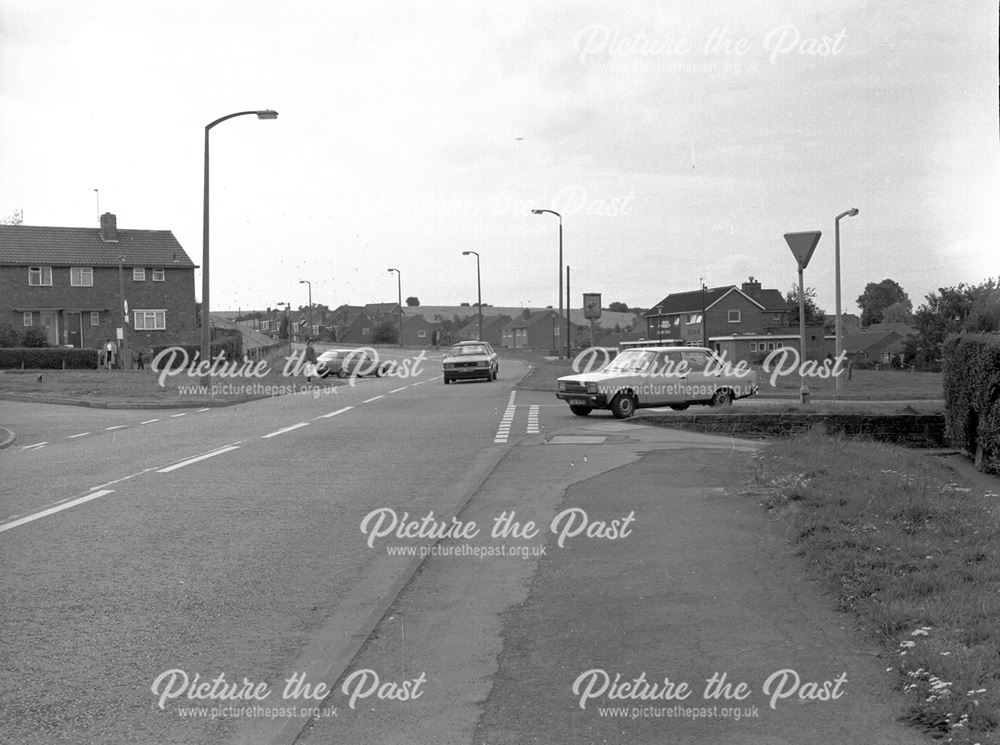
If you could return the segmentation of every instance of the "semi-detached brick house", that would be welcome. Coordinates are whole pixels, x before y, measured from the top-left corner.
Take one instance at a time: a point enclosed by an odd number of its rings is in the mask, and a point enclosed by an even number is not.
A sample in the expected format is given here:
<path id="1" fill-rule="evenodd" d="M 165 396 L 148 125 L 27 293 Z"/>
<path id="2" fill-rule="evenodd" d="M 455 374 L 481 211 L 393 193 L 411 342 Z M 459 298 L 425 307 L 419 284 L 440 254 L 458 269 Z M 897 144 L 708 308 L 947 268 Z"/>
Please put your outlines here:
<path id="1" fill-rule="evenodd" d="M 0 322 L 10 323 L 18 332 L 31 325 L 45 328 L 50 345 L 97 348 L 108 338 L 114 339 L 122 321 L 122 288 L 129 312 L 129 322 L 125 329 L 130 350 L 197 340 L 194 265 L 172 233 L 165 230 L 118 230 L 114 213 L 102 214 L 99 229 L 16 225 L 0 226 Z"/>

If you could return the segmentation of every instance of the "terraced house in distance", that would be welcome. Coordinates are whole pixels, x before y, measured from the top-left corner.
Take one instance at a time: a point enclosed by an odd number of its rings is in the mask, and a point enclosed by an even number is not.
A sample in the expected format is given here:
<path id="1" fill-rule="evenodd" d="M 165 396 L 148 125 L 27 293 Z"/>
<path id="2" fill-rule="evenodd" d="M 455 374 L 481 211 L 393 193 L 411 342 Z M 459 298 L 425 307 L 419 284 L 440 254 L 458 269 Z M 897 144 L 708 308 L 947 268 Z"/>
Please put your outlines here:
<path id="1" fill-rule="evenodd" d="M 99 228 L 86 228 L 15 225 L 0 225 L 0 323 L 8 322 L 19 332 L 30 326 L 44 327 L 50 345 L 97 349 L 107 339 L 115 339 L 127 303 L 128 323 L 124 326 L 129 350 L 137 350 L 167 344 L 196 341 L 197 331 L 194 273 L 195 265 L 169 230 L 119 230 L 115 214 L 103 213 Z"/>

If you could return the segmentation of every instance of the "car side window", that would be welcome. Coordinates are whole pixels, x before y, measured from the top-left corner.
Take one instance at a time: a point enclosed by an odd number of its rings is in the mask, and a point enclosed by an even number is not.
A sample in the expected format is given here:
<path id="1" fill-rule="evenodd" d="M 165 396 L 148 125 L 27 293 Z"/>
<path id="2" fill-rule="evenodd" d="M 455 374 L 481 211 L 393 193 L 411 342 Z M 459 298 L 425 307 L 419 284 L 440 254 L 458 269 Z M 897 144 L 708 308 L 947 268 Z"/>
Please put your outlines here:
<path id="1" fill-rule="evenodd" d="M 681 353 L 687 365 L 689 370 L 693 372 L 704 372 L 709 361 L 708 357 L 704 352 L 698 351 L 685 351 Z"/>

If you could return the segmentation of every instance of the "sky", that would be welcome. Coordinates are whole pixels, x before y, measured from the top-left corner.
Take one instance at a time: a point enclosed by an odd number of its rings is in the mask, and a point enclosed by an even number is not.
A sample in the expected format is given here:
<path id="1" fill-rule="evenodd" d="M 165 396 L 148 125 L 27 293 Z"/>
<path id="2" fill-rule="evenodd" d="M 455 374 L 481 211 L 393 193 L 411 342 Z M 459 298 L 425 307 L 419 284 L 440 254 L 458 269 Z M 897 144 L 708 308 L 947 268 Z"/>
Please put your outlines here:
<path id="1" fill-rule="evenodd" d="M 210 131 L 211 307 L 215 310 L 306 304 L 308 279 L 314 302 L 332 306 L 396 300 L 398 268 L 402 293 L 434 306 L 476 301 L 475 250 L 480 254 L 483 303 L 535 308 L 559 304 L 559 221 L 532 208 L 562 213 L 564 262 L 571 267 L 572 306 L 581 308 L 583 292 L 647 309 L 672 292 L 757 280 L 786 292 L 797 282 L 796 265 L 782 234 L 815 229 L 824 234 L 804 275 L 823 309 L 835 307 L 835 215 L 855 207 L 860 214 L 840 220 L 843 311 L 852 313 L 865 284 L 892 277 L 918 306 L 936 288 L 1000 276 L 1000 149 L 998 145 L 997 7 L 977 0 L 938 5 L 886 0 L 562 2 L 292 2 L 0 0 L 0 217 L 22 209 L 26 225 L 97 226 L 99 211 L 116 213 L 119 228 L 171 230 L 194 262 L 202 265 L 202 204 L 205 125 L 232 112 L 274 108 L 276 121 L 242 115 Z"/>

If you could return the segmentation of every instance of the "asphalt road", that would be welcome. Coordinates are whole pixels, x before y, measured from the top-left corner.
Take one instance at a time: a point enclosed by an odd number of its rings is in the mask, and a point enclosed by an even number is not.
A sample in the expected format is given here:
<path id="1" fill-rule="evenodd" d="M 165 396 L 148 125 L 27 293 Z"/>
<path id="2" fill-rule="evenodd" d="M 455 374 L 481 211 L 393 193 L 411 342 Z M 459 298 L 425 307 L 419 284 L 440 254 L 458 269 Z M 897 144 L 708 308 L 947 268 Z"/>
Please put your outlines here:
<path id="1" fill-rule="evenodd" d="M 0 419 L 19 433 L 17 443 L 0 454 L 0 742 L 263 744 L 649 742 L 918 742 L 893 722 L 900 705 L 888 692 L 880 662 L 847 631 L 758 507 L 734 491 L 757 444 L 617 421 L 604 411 L 579 419 L 549 393 L 513 389 L 527 365 L 503 359 L 499 382 L 443 385 L 435 360 L 416 379 L 372 379 L 224 408 L 127 411 L 0 402 Z M 849 673 L 849 694 L 834 707 L 822 701 L 750 724 L 667 720 L 615 721 L 581 709 L 571 696 L 573 679 L 591 665 L 630 672 L 672 670 L 690 679 L 727 667 L 752 679 L 786 664 L 816 676 Z M 553 530 L 527 536 L 528 521 L 544 527 L 566 510 L 580 510 L 598 531 L 559 542 Z M 487 531 L 505 513 L 510 519 L 500 539 Z M 601 533 L 615 523 L 633 535 Z"/>
<path id="2" fill-rule="evenodd" d="M 444 385 L 433 361 L 417 379 L 366 378 L 313 395 L 282 396 L 232 407 L 184 410 L 100 410 L 3 402 L 3 420 L 19 434 L 17 444 L 0 455 L 0 561 L 2 565 L 0 742 L 47 743 L 62 738 L 79 743 L 220 742 L 236 736 L 237 719 L 185 719 L 174 709 L 190 699 L 167 700 L 162 711 L 151 687 L 161 673 L 175 669 L 210 680 L 224 672 L 227 681 L 265 682 L 278 691 L 289 674 L 306 668 L 318 675 L 349 654 L 356 636 L 394 593 L 415 562 L 368 549 L 359 525 L 376 508 L 449 517 L 467 498 L 513 440 L 528 433 L 527 405 L 510 428 L 502 426 L 514 383 L 527 369 L 521 362 L 504 362 L 499 382 Z M 299 657 L 318 638 L 328 665 Z M 81 499 L 86 501 L 35 519 L 30 518 Z"/>

